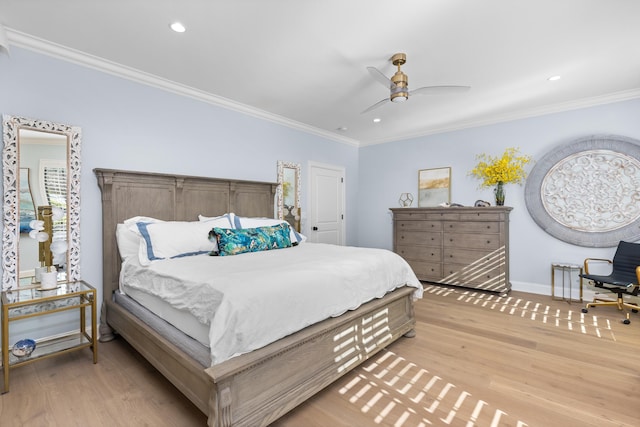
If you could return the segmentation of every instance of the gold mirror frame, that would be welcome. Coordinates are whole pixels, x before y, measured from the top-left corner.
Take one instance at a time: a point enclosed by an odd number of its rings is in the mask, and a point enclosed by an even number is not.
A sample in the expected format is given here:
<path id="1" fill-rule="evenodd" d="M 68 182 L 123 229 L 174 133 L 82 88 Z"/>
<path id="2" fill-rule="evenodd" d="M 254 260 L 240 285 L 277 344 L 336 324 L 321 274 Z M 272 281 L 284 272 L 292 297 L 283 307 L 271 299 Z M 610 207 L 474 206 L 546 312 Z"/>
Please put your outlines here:
<path id="1" fill-rule="evenodd" d="M 81 129 L 77 127 L 47 121 L 7 115 L 3 115 L 3 139 L 4 143 L 3 152 L 3 235 L 2 258 L 3 277 L 2 290 L 16 289 L 19 283 L 18 270 L 19 241 L 20 237 L 19 222 L 19 204 L 18 206 L 20 157 L 19 150 L 19 133 L 21 129 L 65 135 L 67 139 L 67 239 L 68 246 L 67 257 L 67 280 L 71 281 L 80 280 L 80 268 L 79 264 L 80 250 L 80 228 L 79 224 L 80 212 L 80 182 L 81 164 L 80 160 L 81 140 Z"/>
<path id="2" fill-rule="evenodd" d="M 301 167 L 300 164 L 281 161 L 277 161 L 278 175 L 277 206 L 278 219 L 285 220 L 297 231 L 301 232 L 300 180 Z M 289 200 L 293 199 L 293 205 L 285 205 L 285 199 Z"/>

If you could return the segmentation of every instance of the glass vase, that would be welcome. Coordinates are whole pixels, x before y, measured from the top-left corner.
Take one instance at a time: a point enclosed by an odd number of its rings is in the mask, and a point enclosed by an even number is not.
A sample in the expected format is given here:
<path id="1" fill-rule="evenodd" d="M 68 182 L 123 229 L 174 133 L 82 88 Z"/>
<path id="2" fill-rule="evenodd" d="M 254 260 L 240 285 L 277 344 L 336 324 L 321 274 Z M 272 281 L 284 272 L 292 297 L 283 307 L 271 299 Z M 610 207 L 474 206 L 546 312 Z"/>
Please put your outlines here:
<path id="1" fill-rule="evenodd" d="M 499 181 L 494 189 L 494 193 L 496 204 L 496 206 L 504 206 L 505 198 L 505 194 L 504 183 L 501 181 Z"/>

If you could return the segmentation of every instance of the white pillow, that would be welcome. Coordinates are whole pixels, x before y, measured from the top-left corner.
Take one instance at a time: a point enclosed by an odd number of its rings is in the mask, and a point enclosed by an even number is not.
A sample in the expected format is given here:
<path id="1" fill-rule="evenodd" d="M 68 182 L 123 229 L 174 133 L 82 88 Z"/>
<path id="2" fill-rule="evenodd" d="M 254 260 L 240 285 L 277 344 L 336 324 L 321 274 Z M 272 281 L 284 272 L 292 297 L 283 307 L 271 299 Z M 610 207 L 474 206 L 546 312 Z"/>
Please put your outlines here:
<path id="1" fill-rule="evenodd" d="M 287 223 L 286 221 L 282 220 L 267 218 L 261 218 L 241 217 L 235 216 L 235 220 L 236 228 L 255 228 L 265 226 L 271 226 L 278 225 L 283 223 Z M 290 239 L 292 243 L 302 243 L 308 239 L 303 235 L 295 231 L 293 227 L 290 227 Z"/>
<path id="2" fill-rule="evenodd" d="M 236 213 L 226 213 L 226 214 L 216 217 L 210 217 L 204 216 L 200 214 L 198 217 L 199 217 L 199 221 L 208 221 L 216 219 L 224 218 L 228 218 L 230 222 L 232 230 L 233 229 L 240 228 L 239 217 L 234 214 Z"/>
<path id="3" fill-rule="evenodd" d="M 209 241 L 208 236 L 209 232 L 213 227 L 232 228 L 231 222 L 228 216 L 223 216 L 206 221 L 164 221 L 138 217 L 134 220 L 124 221 L 131 231 L 136 232 L 140 238 L 138 254 L 141 265 L 148 265 L 152 262 L 158 260 L 205 254 L 217 249 L 217 243 Z"/>
<path id="4" fill-rule="evenodd" d="M 125 260 L 133 256 L 137 256 L 138 254 L 141 238 L 139 234 L 130 230 L 128 226 L 124 224 L 117 224 L 116 229 L 116 240 L 121 259 Z"/>

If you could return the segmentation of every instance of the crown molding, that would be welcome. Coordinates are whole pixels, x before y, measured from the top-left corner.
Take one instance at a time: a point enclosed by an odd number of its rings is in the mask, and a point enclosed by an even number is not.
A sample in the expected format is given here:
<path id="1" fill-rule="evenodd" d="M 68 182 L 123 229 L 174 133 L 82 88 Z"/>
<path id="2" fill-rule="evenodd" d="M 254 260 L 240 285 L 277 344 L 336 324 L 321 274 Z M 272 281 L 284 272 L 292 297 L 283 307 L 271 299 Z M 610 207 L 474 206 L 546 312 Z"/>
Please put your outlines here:
<path id="1" fill-rule="evenodd" d="M 477 120 L 461 121 L 449 126 L 435 127 L 423 132 L 419 132 L 412 135 L 405 135 L 399 138 L 362 141 L 359 146 L 367 146 L 412 139 L 432 135 L 507 122 L 563 112 L 630 100 L 640 98 L 640 88 L 631 90 L 617 92 L 593 97 L 585 98 L 528 109 L 506 114 L 496 115 L 492 115 L 486 118 Z"/>
<path id="2" fill-rule="evenodd" d="M 353 146 L 360 146 L 360 141 L 345 137 L 274 114 L 222 97 L 184 85 L 129 67 L 92 55 L 8 28 L 5 28 L 10 44 L 93 69 L 122 78 L 176 94 L 194 99 L 257 118 L 275 123 L 290 128 L 338 142 Z"/>
<path id="3" fill-rule="evenodd" d="M 494 115 L 476 120 L 459 121 L 454 124 L 431 128 L 425 131 L 394 138 L 375 139 L 361 141 L 343 136 L 299 122 L 184 85 L 129 67 L 30 35 L 5 27 L 6 34 L 10 44 L 90 68 L 125 79 L 214 105 L 330 140 L 357 147 L 394 142 L 471 128 L 551 114 L 640 98 L 640 88 L 565 102 L 499 115 Z"/>

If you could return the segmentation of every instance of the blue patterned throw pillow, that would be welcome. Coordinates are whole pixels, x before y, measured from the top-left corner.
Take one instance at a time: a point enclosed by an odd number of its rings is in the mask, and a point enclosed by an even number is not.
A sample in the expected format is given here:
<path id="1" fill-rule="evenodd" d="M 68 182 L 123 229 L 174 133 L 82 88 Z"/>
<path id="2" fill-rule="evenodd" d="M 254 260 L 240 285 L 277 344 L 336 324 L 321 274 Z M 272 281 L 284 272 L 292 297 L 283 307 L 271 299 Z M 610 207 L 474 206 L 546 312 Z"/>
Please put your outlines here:
<path id="1" fill-rule="evenodd" d="M 217 240 L 218 247 L 218 251 L 212 251 L 209 255 L 218 255 L 222 256 L 231 255 L 235 255 L 248 252 L 254 252 L 291 247 L 292 245 L 290 238 L 290 228 L 288 224 L 284 223 L 278 225 L 253 228 L 235 229 L 227 229 L 215 227 L 209 232 L 209 239 L 212 241 Z"/>

